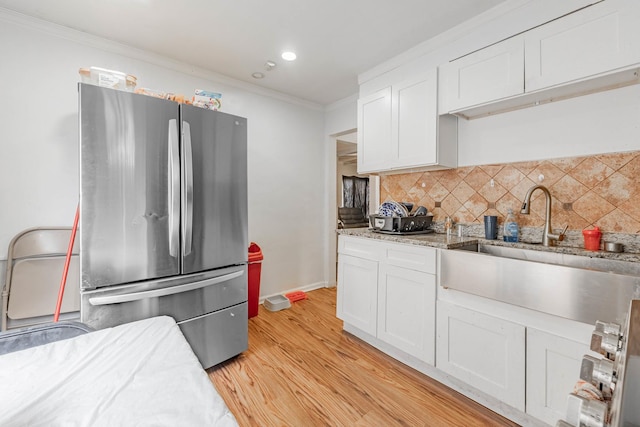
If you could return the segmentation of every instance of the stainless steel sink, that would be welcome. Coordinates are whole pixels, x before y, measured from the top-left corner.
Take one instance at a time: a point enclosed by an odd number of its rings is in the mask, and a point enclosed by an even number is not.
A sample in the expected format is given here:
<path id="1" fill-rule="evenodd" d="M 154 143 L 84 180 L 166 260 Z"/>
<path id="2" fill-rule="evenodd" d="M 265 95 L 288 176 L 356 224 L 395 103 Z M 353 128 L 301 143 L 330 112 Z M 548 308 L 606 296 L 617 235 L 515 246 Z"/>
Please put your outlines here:
<path id="1" fill-rule="evenodd" d="M 480 244 L 472 244 L 455 249 L 477 252 L 494 256 L 563 266 L 580 268 L 584 269 L 625 275 L 640 276 L 640 263 L 600 258 L 593 258 L 586 256 L 581 256 L 556 252 L 526 249 L 508 246 L 499 246 Z"/>
<path id="2" fill-rule="evenodd" d="M 594 324 L 596 320 L 620 323 L 624 322 L 624 315 L 628 308 L 629 299 L 640 298 L 640 263 L 565 254 L 557 252 L 532 250 L 513 247 L 474 244 L 450 250 L 443 250 L 441 256 L 440 284 L 444 287 L 461 291 L 586 323 Z"/>

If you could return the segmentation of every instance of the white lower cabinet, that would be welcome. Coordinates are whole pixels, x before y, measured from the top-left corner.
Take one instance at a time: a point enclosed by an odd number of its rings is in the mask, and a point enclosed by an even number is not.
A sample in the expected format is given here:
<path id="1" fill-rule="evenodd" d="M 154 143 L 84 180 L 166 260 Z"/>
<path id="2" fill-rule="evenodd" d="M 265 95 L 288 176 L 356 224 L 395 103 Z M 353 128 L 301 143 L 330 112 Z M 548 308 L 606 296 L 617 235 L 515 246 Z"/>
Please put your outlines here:
<path id="1" fill-rule="evenodd" d="M 526 398 L 526 412 L 530 415 L 552 425 L 566 416 L 566 404 L 568 394 L 572 392 L 580 371 L 582 356 L 590 352 L 587 343 L 578 342 L 532 328 L 527 328 L 527 350 L 526 369 L 527 373 Z"/>
<path id="2" fill-rule="evenodd" d="M 376 335 L 377 308 L 378 266 L 378 261 L 360 258 L 348 255 L 340 254 L 338 265 L 338 286 L 337 309 L 337 317 L 369 334 Z"/>
<path id="3" fill-rule="evenodd" d="M 339 236 L 337 316 L 346 323 L 366 333 L 380 342 L 387 344 L 423 362 L 433 365 L 435 357 L 436 250 L 431 248 L 384 242 L 346 236 Z"/>
<path id="4" fill-rule="evenodd" d="M 442 301 L 437 302 L 437 368 L 523 412 L 525 408 L 525 327 L 521 325 Z"/>
<path id="5" fill-rule="evenodd" d="M 551 426 L 566 416 L 566 401 L 579 375 L 583 355 L 590 353 L 588 343 L 592 326 L 519 308 L 495 301 L 437 288 L 436 261 L 437 249 L 342 235 L 339 239 L 337 314 L 345 323 L 345 328 L 371 344 L 406 363 L 473 398 L 479 397 L 491 409 L 510 417 L 515 411 L 500 412 L 508 405 L 520 411 L 522 417 L 532 417 Z"/>
<path id="6" fill-rule="evenodd" d="M 385 264 L 381 264 L 379 272 L 377 337 L 383 341 L 415 357 L 432 365 L 434 364 L 435 332 L 435 312 L 436 284 L 435 275 Z"/>
<path id="7" fill-rule="evenodd" d="M 524 324 L 519 324 L 444 301 L 437 301 L 437 368 L 485 393 L 550 425 L 565 417 L 567 397 L 572 391 L 579 375 L 583 355 L 590 353 L 588 343 L 549 333 Z M 566 332 L 568 320 L 557 318 L 554 324 Z"/>

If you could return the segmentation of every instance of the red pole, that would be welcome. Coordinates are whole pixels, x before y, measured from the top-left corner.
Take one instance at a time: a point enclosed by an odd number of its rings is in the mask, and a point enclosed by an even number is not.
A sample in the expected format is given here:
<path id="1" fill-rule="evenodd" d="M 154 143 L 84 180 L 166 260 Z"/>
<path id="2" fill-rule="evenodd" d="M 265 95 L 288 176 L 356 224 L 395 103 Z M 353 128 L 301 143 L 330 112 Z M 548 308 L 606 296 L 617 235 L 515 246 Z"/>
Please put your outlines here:
<path id="1" fill-rule="evenodd" d="M 66 257 L 64 268 L 59 290 L 57 303 L 56 308 L 54 314 L 54 322 L 58 322 L 67 278 L 67 276 L 71 259 L 74 244 L 79 216 L 79 204 L 76 211 L 76 212 L 72 229 L 71 236 Z"/>

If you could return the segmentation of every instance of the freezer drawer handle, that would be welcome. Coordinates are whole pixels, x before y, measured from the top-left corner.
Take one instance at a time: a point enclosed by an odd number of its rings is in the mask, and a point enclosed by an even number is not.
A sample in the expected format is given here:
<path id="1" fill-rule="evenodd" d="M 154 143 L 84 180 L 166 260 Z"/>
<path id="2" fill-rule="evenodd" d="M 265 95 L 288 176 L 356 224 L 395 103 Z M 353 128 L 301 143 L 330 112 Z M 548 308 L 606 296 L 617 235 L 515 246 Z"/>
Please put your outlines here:
<path id="1" fill-rule="evenodd" d="M 240 270 L 229 274 L 208 279 L 176 286 L 152 290 L 123 294 L 104 296 L 98 296 L 89 298 L 90 304 L 95 306 L 129 302 L 145 299 L 166 296 L 181 293 L 201 288 L 231 280 L 239 277 L 244 274 L 244 270 Z"/>

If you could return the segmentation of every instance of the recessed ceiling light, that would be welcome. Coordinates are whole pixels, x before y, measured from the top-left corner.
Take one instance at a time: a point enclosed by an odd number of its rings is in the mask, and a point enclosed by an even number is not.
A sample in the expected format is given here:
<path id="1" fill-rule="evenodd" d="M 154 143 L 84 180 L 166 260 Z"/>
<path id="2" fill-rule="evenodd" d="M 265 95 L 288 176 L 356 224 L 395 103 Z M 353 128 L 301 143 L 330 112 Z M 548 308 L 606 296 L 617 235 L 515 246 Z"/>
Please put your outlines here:
<path id="1" fill-rule="evenodd" d="M 297 56 L 294 52 L 290 51 L 286 51 L 281 54 L 282 58 L 287 61 L 294 61 L 297 57 Z"/>
<path id="2" fill-rule="evenodd" d="M 264 74 L 259 72 L 254 72 L 252 75 L 252 77 L 256 79 L 260 79 L 264 78 Z"/>

